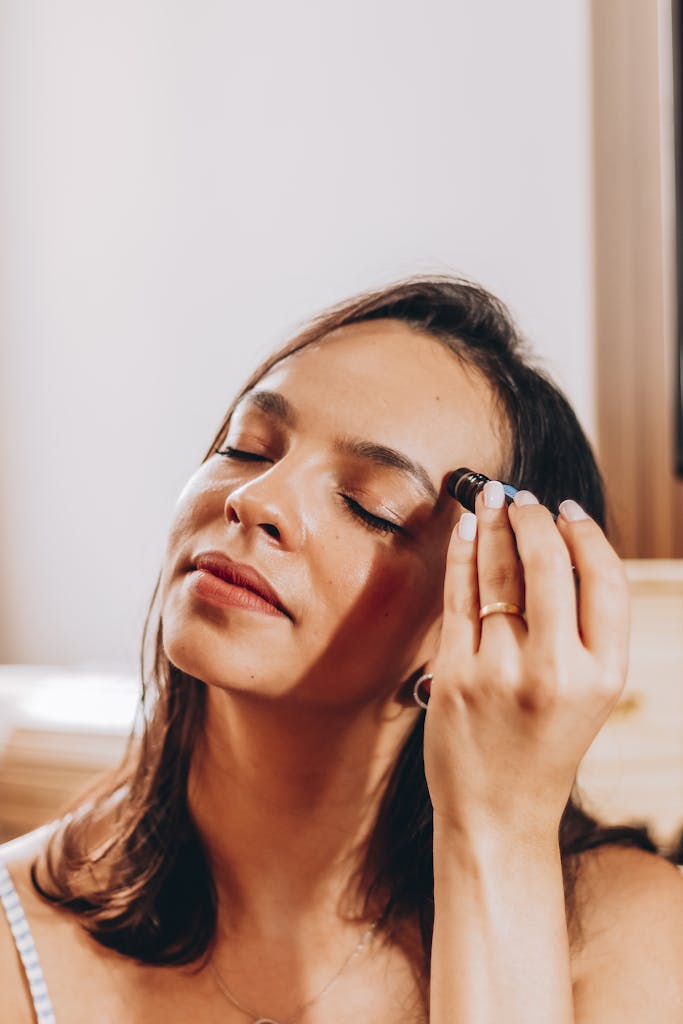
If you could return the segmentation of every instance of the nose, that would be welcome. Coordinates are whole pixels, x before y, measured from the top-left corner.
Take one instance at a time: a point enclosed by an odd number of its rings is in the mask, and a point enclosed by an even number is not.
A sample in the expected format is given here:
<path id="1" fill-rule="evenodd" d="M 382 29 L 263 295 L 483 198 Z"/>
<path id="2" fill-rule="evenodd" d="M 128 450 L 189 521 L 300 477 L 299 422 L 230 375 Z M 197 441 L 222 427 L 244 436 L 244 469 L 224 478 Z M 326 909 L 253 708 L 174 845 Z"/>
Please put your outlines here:
<path id="1" fill-rule="evenodd" d="M 265 473 L 233 490 L 227 495 L 224 511 L 227 524 L 239 525 L 248 532 L 262 532 L 283 547 L 292 550 L 298 549 L 303 542 L 304 529 L 300 506 L 301 496 L 289 474 L 281 471 L 279 466 L 274 466 Z"/>

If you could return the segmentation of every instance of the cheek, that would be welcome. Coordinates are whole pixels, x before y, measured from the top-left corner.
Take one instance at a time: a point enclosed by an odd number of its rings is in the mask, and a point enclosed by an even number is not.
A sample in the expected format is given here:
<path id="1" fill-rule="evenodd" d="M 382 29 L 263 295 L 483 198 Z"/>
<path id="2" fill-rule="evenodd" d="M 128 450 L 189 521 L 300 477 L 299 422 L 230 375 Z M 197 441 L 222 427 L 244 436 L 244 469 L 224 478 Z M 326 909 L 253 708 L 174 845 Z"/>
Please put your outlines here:
<path id="1" fill-rule="evenodd" d="M 388 552 L 376 556 L 363 566 L 353 565 L 348 557 L 339 575 L 333 582 L 337 614 L 349 616 L 366 631 L 375 635 L 388 633 L 394 635 L 419 632 L 423 624 L 434 620 L 441 610 L 443 589 L 443 568 L 437 565 L 429 565 L 421 558 L 409 552 Z"/>
<path id="2" fill-rule="evenodd" d="M 400 564 L 395 561 L 377 567 L 368 580 L 364 589 L 364 603 L 367 611 L 378 619 L 391 617 L 408 605 L 407 594 L 415 595 L 415 589 L 422 590 L 420 575 L 414 566 Z"/>
<path id="3" fill-rule="evenodd" d="M 211 483 L 205 479 L 205 475 L 201 470 L 190 479 L 177 500 L 168 533 L 162 571 L 162 596 L 178 569 L 180 562 L 186 561 L 190 554 L 192 539 L 203 526 L 220 515 L 225 497 L 225 489 Z"/>

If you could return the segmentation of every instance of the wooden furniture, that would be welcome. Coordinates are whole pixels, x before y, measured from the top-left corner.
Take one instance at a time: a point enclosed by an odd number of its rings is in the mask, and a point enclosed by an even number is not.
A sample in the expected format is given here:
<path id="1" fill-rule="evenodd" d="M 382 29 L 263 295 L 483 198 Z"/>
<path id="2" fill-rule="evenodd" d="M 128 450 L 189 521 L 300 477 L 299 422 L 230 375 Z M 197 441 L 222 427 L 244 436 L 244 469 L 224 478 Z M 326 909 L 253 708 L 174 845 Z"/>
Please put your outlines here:
<path id="1" fill-rule="evenodd" d="M 588 810 L 595 810 L 607 822 L 647 822 L 659 843 L 670 845 L 679 837 L 683 826 L 683 560 L 634 560 L 625 562 L 632 593 L 632 627 L 629 675 L 622 698 L 585 757 L 578 775 L 578 786 Z"/>
<path id="2" fill-rule="evenodd" d="M 137 700 L 137 687 L 134 680 L 117 675 L 26 666 L 1 666 L 0 671 L 0 843 L 54 819 L 100 775 L 120 761 L 134 719 Z"/>
<path id="3" fill-rule="evenodd" d="M 611 537 L 622 558 L 683 558 L 683 480 L 674 475 L 674 408 L 677 326 L 673 93 L 671 0 L 591 0 L 594 217 L 594 266 L 597 450 L 613 514 Z"/>

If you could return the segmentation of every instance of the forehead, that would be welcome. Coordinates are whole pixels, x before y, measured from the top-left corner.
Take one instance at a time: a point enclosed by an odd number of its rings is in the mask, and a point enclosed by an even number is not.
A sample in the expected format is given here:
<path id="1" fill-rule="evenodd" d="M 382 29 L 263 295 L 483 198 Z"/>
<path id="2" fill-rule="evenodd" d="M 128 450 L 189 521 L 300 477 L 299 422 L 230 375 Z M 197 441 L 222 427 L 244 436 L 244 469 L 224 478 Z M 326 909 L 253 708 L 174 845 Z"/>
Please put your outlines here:
<path id="1" fill-rule="evenodd" d="M 257 383 L 255 390 L 280 391 L 295 407 L 305 424 L 337 436 L 353 436 L 398 447 L 430 464 L 435 473 L 443 473 L 462 464 L 495 477 L 506 457 L 505 432 L 492 388 L 479 371 L 463 363 L 437 339 L 395 320 L 381 320 L 344 326 L 280 362 Z"/>

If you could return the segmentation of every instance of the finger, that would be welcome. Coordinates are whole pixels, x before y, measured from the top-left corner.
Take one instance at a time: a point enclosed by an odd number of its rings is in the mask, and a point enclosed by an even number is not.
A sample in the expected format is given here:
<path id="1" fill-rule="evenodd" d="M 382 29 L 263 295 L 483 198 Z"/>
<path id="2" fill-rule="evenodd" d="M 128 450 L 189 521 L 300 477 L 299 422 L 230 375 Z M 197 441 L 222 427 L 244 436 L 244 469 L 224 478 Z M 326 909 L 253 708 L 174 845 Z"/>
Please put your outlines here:
<path id="1" fill-rule="evenodd" d="M 621 561 L 599 526 L 576 502 L 569 500 L 561 504 L 558 525 L 577 573 L 579 581 L 578 621 L 584 646 L 593 653 L 605 668 L 618 674 L 624 674 L 628 655 L 630 620 L 630 597 L 628 583 Z"/>
<path id="2" fill-rule="evenodd" d="M 570 552 L 548 509 L 537 502 L 529 492 L 519 491 L 515 498 L 509 512 L 524 573 L 527 623 L 530 639 L 538 645 L 558 651 L 565 649 L 570 641 L 577 639 L 577 619 L 575 589 Z"/>
<path id="3" fill-rule="evenodd" d="M 481 606 L 496 602 L 513 603 L 523 609 L 525 600 L 523 575 L 518 556 L 502 485 L 497 481 L 488 481 L 477 499 L 477 509 L 479 528 L 477 555 L 479 595 Z M 485 632 L 501 636 L 518 635 L 520 630 L 525 630 L 522 619 L 510 615 L 496 614 L 481 620 L 481 635 Z"/>
<path id="4" fill-rule="evenodd" d="M 477 579 L 477 518 L 472 512 L 464 511 L 452 533 L 448 549 L 444 589 L 444 612 L 442 630 L 442 639 L 448 650 L 463 655 L 473 654 L 477 649 L 479 637 L 479 599 Z"/>

